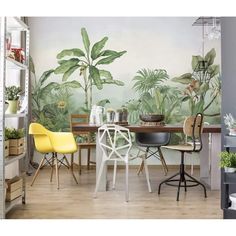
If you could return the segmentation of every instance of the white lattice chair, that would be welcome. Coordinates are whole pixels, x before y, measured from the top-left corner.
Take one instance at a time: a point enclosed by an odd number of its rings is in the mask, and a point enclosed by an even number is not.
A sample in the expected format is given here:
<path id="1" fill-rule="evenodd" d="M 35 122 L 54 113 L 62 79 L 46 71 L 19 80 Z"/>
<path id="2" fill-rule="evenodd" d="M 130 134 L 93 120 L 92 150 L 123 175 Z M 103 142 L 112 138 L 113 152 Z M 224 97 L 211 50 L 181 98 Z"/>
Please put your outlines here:
<path id="1" fill-rule="evenodd" d="M 129 154 L 132 144 L 130 133 L 127 128 L 116 125 L 111 124 L 107 125 L 105 124 L 98 129 L 98 137 L 99 145 L 102 151 L 102 160 L 94 193 L 94 197 L 97 197 L 97 193 L 104 167 L 106 161 L 114 161 L 114 166 L 113 181 L 112 188 L 115 189 L 116 176 L 117 164 L 118 161 L 122 161 L 125 163 L 126 173 L 126 182 L 125 195 L 126 201 L 129 201 L 128 177 L 128 169 L 129 161 L 136 159 L 137 157 L 132 158 Z M 143 159 L 148 187 L 149 192 L 152 192 L 151 189 L 148 169 L 145 157 L 143 154 L 141 157 Z"/>

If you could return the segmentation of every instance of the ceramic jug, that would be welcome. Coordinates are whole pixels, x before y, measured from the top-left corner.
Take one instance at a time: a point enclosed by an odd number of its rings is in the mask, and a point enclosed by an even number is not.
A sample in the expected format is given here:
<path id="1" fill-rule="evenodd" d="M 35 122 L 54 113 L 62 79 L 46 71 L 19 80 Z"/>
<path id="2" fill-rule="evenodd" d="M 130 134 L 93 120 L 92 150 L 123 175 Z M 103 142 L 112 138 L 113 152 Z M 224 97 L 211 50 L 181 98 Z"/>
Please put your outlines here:
<path id="1" fill-rule="evenodd" d="M 91 125 L 95 125 L 99 126 L 103 124 L 103 115 L 105 111 L 105 108 L 101 106 L 93 105 L 91 110 L 89 124 Z"/>

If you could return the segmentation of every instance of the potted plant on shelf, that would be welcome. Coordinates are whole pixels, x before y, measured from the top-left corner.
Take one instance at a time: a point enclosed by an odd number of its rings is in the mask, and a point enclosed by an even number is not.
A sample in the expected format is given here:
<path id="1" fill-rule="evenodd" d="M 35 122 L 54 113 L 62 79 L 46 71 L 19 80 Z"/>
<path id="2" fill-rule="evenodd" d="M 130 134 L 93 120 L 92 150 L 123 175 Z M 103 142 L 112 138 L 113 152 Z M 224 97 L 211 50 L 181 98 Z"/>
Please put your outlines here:
<path id="1" fill-rule="evenodd" d="M 24 151 L 24 129 L 6 128 L 5 133 L 8 133 L 9 145 L 9 155 L 19 155 L 23 153 Z"/>
<path id="2" fill-rule="evenodd" d="M 236 170 L 236 153 L 224 151 L 220 153 L 220 167 L 225 169 L 225 172 L 235 172 Z"/>
<path id="3" fill-rule="evenodd" d="M 9 130 L 5 129 L 5 146 L 4 144 L 5 148 L 5 157 L 9 156 Z"/>
<path id="4" fill-rule="evenodd" d="M 19 95 L 21 91 L 21 88 L 16 86 L 10 86 L 5 88 L 7 89 L 6 90 L 5 97 L 8 104 L 8 107 L 6 111 L 6 114 L 16 114 L 17 112 L 18 103 Z"/>
<path id="5" fill-rule="evenodd" d="M 232 114 L 230 113 L 228 114 L 227 114 L 222 118 L 224 118 L 224 122 L 226 126 L 226 127 L 229 131 L 229 135 L 236 136 L 236 121 Z"/>

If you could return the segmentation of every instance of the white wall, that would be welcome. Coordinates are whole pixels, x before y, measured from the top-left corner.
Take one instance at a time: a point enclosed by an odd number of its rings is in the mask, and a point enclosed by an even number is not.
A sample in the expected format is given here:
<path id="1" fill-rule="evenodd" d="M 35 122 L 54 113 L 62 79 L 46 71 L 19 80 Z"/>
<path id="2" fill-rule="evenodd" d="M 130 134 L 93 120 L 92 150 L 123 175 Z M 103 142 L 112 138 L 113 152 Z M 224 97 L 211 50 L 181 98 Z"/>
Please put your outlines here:
<path id="1" fill-rule="evenodd" d="M 80 31 L 82 27 L 86 28 L 92 44 L 99 40 L 105 36 L 109 37 L 106 47 L 119 51 L 127 50 L 126 54 L 112 64 L 107 66 L 107 69 L 112 72 L 114 79 L 118 79 L 125 82 L 125 87 L 107 86 L 101 91 L 94 90 L 94 100 L 98 100 L 108 98 L 111 102 L 111 106 L 115 108 L 120 106 L 135 96 L 132 86 L 132 79 L 138 70 L 144 68 L 156 69 L 161 68 L 166 69 L 171 78 L 182 74 L 186 72 L 191 72 L 191 61 L 192 55 L 201 55 L 202 51 L 202 27 L 192 25 L 196 18 L 192 17 L 30 17 L 29 22 L 31 37 L 31 56 L 33 57 L 36 69 L 37 78 L 45 71 L 57 66 L 56 55 L 62 50 L 68 48 L 82 48 L 83 46 Z M 217 50 L 217 57 L 215 61 L 218 65 L 220 62 L 220 45 L 219 40 L 205 41 L 205 53 L 213 47 Z M 176 163 L 176 157 L 166 156 L 167 162 L 171 164 Z M 54 76 L 54 79 L 61 81 L 61 76 Z M 75 96 L 79 97 L 80 92 L 79 89 Z"/>

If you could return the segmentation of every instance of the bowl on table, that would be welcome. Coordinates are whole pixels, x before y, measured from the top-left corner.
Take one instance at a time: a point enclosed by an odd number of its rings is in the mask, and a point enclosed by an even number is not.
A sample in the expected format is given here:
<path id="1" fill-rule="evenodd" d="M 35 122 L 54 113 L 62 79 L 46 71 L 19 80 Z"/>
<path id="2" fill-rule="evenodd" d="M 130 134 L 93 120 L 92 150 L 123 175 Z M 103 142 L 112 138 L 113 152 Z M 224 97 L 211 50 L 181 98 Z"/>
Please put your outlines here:
<path id="1" fill-rule="evenodd" d="M 164 115 L 158 114 L 140 114 L 139 118 L 144 122 L 160 122 L 164 120 Z"/>

